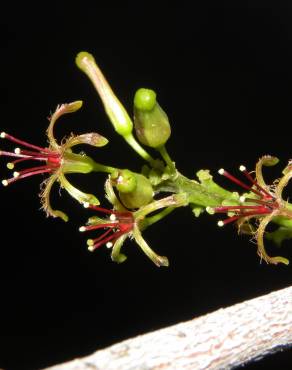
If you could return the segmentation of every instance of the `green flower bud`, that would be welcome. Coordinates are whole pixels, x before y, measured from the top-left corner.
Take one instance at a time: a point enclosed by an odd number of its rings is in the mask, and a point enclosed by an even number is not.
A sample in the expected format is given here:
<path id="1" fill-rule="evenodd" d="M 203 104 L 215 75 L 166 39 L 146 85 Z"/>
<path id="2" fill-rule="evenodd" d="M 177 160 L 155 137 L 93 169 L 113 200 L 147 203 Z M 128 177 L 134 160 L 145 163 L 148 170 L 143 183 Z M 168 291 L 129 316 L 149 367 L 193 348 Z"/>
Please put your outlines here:
<path id="1" fill-rule="evenodd" d="M 156 100 L 156 94 L 153 90 L 142 88 L 136 91 L 134 99 L 134 125 L 137 137 L 142 144 L 155 148 L 159 148 L 165 144 L 169 138 L 171 133 L 171 130 L 168 118 L 166 114 L 160 106 Z"/>
<path id="2" fill-rule="evenodd" d="M 150 182 L 146 177 L 140 174 L 134 173 L 136 185 L 132 191 L 128 192 L 123 192 L 119 189 L 119 195 L 122 202 L 127 208 L 131 209 L 135 208 L 139 208 L 151 202 L 153 199 L 154 192 Z"/>

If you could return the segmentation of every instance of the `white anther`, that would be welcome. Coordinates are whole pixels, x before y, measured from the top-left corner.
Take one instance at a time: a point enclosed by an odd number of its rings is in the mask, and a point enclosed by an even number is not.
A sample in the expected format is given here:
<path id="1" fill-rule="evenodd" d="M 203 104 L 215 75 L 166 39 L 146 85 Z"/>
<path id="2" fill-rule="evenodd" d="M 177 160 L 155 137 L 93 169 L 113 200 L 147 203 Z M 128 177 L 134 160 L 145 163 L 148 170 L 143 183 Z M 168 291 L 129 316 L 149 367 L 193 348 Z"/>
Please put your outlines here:
<path id="1" fill-rule="evenodd" d="M 117 182 L 118 183 L 122 183 L 123 181 L 123 177 L 121 174 L 119 177 L 118 175 Z"/>
<path id="2" fill-rule="evenodd" d="M 112 242 L 107 242 L 106 245 L 107 248 L 112 248 L 113 244 Z"/>
<path id="3" fill-rule="evenodd" d="M 218 172 L 220 175 L 224 175 L 225 171 L 222 167 L 221 169 L 218 170 Z"/>
<path id="4" fill-rule="evenodd" d="M 84 202 L 83 204 L 84 208 L 87 208 L 91 205 L 87 202 Z"/>
<path id="5" fill-rule="evenodd" d="M 246 171 L 246 167 L 243 165 L 242 164 L 239 168 L 240 171 L 242 172 Z"/>
<path id="6" fill-rule="evenodd" d="M 14 152 L 16 153 L 14 154 L 20 154 L 21 153 L 21 149 L 19 148 L 15 148 Z"/>
<path id="7" fill-rule="evenodd" d="M 246 198 L 244 197 L 246 196 L 240 196 L 239 201 L 242 203 L 244 203 Z"/>
<path id="8" fill-rule="evenodd" d="M 16 171 L 14 172 L 13 173 L 14 178 L 15 178 L 19 177 L 20 173 Z"/>
<path id="9" fill-rule="evenodd" d="M 220 221 L 219 220 L 217 224 L 219 227 L 223 227 L 224 226 L 224 222 L 221 220 Z"/>
<path id="10" fill-rule="evenodd" d="M 79 229 L 80 232 L 82 232 L 86 231 L 86 227 L 85 226 L 81 226 Z"/>
<path id="11" fill-rule="evenodd" d="M 95 248 L 93 247 L 95 246 L 92 245 L 88 246 L 88 250 L 91 252 L 93 252 Z"/>
<path id="12" fill-rule="evenodd" d="M 3 187 L 4 186 L 8 186 L 8 181 L 6 180 L 2 180 Z"/>
<path id="13" fill-rule="evenodd" d="M 0 136 L 1 138 L 5 138 L 6 137 L 6 133 L 5 132 L 1 132 Z"/>
<path id="14" fill-rule="evenodd" d="M 116 221 L 116 215 L 115 214 L 111 214 L 109 218 L 111 221 Z"/>

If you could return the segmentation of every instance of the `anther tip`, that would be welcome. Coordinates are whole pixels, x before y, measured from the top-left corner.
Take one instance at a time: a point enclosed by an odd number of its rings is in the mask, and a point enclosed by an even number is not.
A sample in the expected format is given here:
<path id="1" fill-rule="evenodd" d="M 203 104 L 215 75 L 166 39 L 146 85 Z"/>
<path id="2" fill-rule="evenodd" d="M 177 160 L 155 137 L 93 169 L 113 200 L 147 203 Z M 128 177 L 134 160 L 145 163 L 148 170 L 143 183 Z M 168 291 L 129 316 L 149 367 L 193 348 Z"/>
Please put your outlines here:
<path id="1" fill-rule="evenodd" d="M 6 137 L 6 133 L 5 132 L 1 132 L 0 136 L 1 138 L 5 138 Z"/>
<path id="2" fill-rule="evenodd" d="M 116 215 L 115 214 L 111 214 L 109 218 L 110 218 L 111 221 L 115 221 L 116 219 Z"/>
<path id="3" fill-rule="evenodd" d="M 219 220 L 217 224 L 219 227 L 223 227 L 224 226 L 224 222 L 221 220 L 220 221 Z"/>
<path id="4" fill-rule="evenodd" d="M 80 228 L 79 226 L 79 230 L 80 232 L 84 232 L 86 230 L 85 226 L 81 226 Z"/>
<path id="5" fill-rule="evenodd" d="M 92 239 L 88 239 L 87 241 L 87 245 L 90 247 L 92 247 L 94 243 Z"/>
<path id="6" fill-rule="evenodd" d="M 246 171 L 246 167 L 244 165 L 240 165 L 239 170 L 242 172 Z"/>
<path id="7" fill-rule="evenodd" d="M 88 202 L 84 202 L 83 204 L 84 208 L 89 208 L 90 204 Z"/>
<path id="8" fill-rule="evenodd" d="M 8 169 L 12 170 L 14 168 L 14 164 L 10 162 L 8 162 L 6 166 L 7 166 Z"/>
<path id="9" fill-rule="evenodd" d="M 13 171 L 13 177 L 15 178 L 19 177 L 20 173 L 19 175 L 19 172 L 15 171 L 14 173 Z"/>
<path id="10" fill-rule="evenodd" d="M 112 249 L 113 243 L 111 242 L 107 242 L 106 245 L 106 247 L 110 249 L 111 247 Z"/>
<path id="11" fill-rule="evenodd" d="M 4 179 L 5 180 L 2 180 L 3 187 L 4 186 L 8 186 L 8 181 Z"/>
<path id="12" fill-rule="evenodd" d="M 95 251 L 94 250 L 94 246 L 88 246 L 88 250 L 91 252 Z"/>
<path id="13" fill-rule="evenodd" d="M 220 175 L 224 175 L 225 171 L 224 168 L 222 168 L 218 170 L 218 172 Z"/>
<path id="14" fill-rule="evenodd" d="M 242 203 L 244 203 L 246 198 L 244 197 L 246 196 L 240 196 L 239 201 Z"/>
<path id="15" fill-rule="evenodd" d="M 20 148 L 16 147 L 18 148 L 15 148 L 14 152 L 16 153 L 14 154 L 20 154 L 21 151 Z"/>

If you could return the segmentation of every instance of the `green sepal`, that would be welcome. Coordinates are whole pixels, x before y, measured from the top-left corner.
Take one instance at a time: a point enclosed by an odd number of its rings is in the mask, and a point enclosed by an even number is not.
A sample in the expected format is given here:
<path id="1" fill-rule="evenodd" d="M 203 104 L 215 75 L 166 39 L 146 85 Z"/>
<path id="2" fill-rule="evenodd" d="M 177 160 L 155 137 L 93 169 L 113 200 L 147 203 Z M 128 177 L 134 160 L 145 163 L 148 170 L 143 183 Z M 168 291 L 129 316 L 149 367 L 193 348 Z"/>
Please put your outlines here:
<path id="1" fill-rule="evenodd" d="M 86 144 L 97 147 L 101 147 L 105 146 L 108 142 L 108 139 L 97 133 L 92 132 L 94 133 L 90 133 L 82 134 L 77 136 L 73 136 L 68 139 L 64 145 L 65 148 L 71 148 L 76 145 L 85 144 Z"/>
<path id="2" fill-rule="evenodd" d="M 120 253 L 120 250 L 124 242 L 127 237 L 127 235 L 124 235 L 117 239 L 113 246 L 111 256 L 112 260 L 117 263 L 123 263 L 127 258 L 127 256 L 122 253 Z"/>
<path id="3" fill-rule="evenodd" d="M 62 172 L 65 173 L 80 173 L 85 174 L 89 173 L 93 171 L 95 167 L 95 162 L 89 157 L 85 155 L 76 154 L 71 152 L 65 151 L 63 157 Z"/>

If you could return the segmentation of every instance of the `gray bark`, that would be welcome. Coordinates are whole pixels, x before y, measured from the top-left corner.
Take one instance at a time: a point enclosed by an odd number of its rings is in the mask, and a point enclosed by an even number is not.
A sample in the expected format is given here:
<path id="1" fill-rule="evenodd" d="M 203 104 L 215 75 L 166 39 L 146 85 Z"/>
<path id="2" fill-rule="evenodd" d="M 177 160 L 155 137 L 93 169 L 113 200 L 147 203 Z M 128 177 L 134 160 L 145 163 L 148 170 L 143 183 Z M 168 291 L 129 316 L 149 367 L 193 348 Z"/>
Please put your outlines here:
<path id="1" fill-rule="evenodd" d="M 142 335 L 126 340 L 104 349 L 98 351 L 89 356 L 51 367 L 47 370 L 155 370 L 178 369 L 200 370 L 207 369 L 214 370 L 222 369 L 227 370 L 252 360 L 272 353 L 284 347 L 292 348 L 292 286 L 287 288 L 213 312 L 195 319 Z"/>

